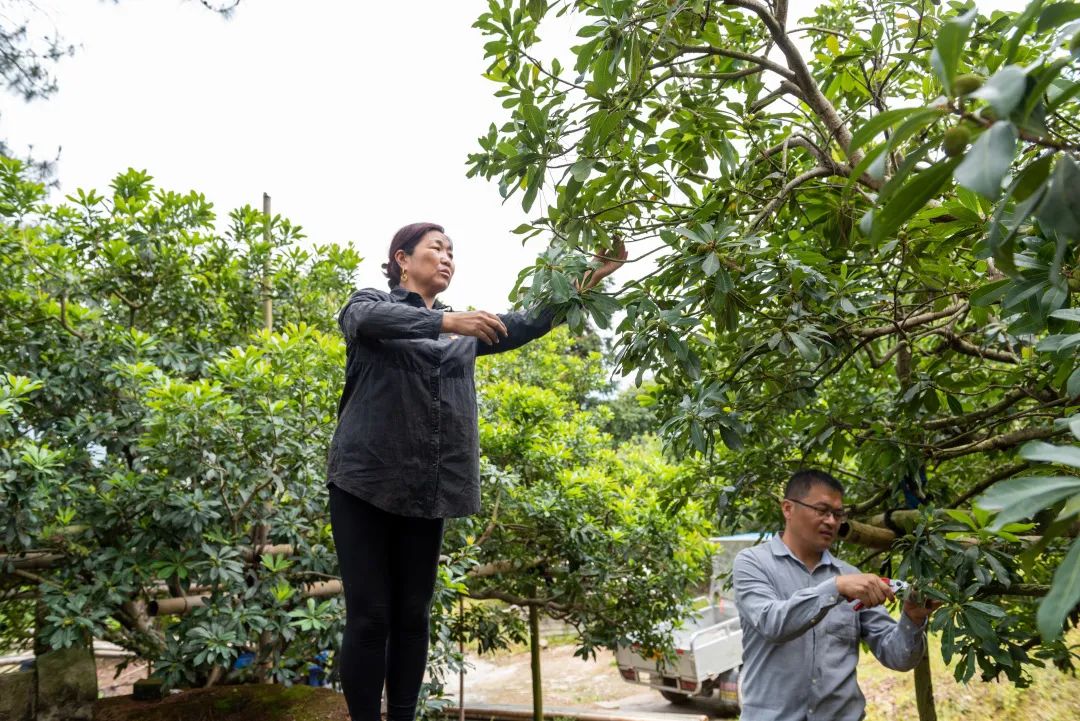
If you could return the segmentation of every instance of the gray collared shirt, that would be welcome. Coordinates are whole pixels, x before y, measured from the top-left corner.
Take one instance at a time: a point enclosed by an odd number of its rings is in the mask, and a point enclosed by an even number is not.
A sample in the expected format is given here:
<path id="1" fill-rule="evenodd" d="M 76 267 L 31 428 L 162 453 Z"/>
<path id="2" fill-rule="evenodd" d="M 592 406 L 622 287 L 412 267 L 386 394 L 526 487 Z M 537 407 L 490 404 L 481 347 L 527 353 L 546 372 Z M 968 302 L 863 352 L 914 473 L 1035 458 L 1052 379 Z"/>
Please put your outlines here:
<path id="1" fill-rule="evenodd" d="M 902 613 L 898 623 L 880 606 L 855 612 L 837 591 L 835 577 L 860 571 L 826 552 L 812 573 L 791 551 L 778 534 L 766 542 L 740 552 L 734 561 L 733 580 L 743 637 L 742 721 L 857 721 L 865 717 L 865 699 L 858 686 L 856 675 L 860 638 L 884 666 L 901 672 L 913 669 L 925 651 L 924 632 Z"/>

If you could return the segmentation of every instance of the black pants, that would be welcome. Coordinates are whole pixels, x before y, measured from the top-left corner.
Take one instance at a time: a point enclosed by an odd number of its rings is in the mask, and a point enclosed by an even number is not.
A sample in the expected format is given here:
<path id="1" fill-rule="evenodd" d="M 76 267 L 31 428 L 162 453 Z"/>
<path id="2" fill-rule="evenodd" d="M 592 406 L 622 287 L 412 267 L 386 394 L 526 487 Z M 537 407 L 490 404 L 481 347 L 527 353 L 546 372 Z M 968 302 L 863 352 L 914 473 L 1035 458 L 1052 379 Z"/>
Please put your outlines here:
<path id="1" fill-rule="evenodd" d="M 429 616 L 444 525 L 443 520 L 404 517 L 388 513 L 330 484 L 330 514 L 346 601 L 346 624 L 338 668 L 352 721 L 379 721 L 381 694 L 385 679 L 389 721 L 412 721 L 426 665 L 429 634 Z"/>

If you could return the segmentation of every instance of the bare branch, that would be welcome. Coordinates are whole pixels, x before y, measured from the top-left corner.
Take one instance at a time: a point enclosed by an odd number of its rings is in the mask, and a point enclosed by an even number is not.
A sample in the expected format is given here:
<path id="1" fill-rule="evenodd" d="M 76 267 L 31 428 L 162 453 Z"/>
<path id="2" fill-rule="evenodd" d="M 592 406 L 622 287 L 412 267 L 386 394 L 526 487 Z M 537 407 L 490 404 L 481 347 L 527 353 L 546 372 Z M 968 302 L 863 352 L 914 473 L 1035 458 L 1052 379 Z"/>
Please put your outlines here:
<path id="1" fill-rule="evenodd" d="M 788 94 L 792 95 L 805 102 L 805 98 L 800 88 L 792 82 L 786 80 L 781 82 L 780 86 L 775 90 L 755 102 L 748 108 L 749 112 L 754 113 L 759 112 L 776 100 Z"/>
<path id="2" fill-rule="evenodd" d="M 805 172 L 788 182 L 773 199 L 769 201 L 766 205 L 750 224 L 751 230 L 755 230 L 787 197 L 791 192 L 806 182 L 815 178 L 831 176 L 835 174 L 835 168 L 818 166 Z"/>
<path id="3" fill-rule="evenodd" d="M 762 68 L 773 72 L 790 81 L 795 81 L 795 75 L 785 67 L 768 59 L 743 52 L 708 45 L 702 46 L 689 46 L 681 45 L 676 47 L 676 54 L 668 59 L 653 64 L 650 69 L 666 66 L 673 60 L 683 55 L 691 54 L 712 55 L 741 60 L 752 63 Z"/>
<path id="4" fill-rule="evenodd" d="M 1068 429 L 1045 426 L 1025 429 L 989 437 L 961 446 L 941 450 L 935 449 L 930 451 L 930 455 L 938 460 L 947 460 L 972 454 L 1009 449 L 1031 440 L 1047 439 L 1064 432 Z"/>
<path id="5" fill-rule="evenodd" d="M 971 356 L 1013 364 L 1021 364 L 1021 359 L 1016 354 L 1006 351 L 980 347 L 966 340 L 947 328 L 935 330 L 935 334 L 942 336 L 946 341 L 947 347 L 960 353 Z"/>
<path id="6" fill-rule="evenodd" d="M 783 141 L 762 151 L 761 152 L 761 157 L 766 159 L 778 154 L 783 153 L 788 148 L 802 148 L 808 150 L 820 161 L 829 161 L 827 154 L 816 144 L 811 139 L 800 133 L 793 133 Z"/>
<path id="7" fill-rule="evenodd" d="M 1022 583 L 1007 585 L 1000 583 L 991 583 L 980 589 L 975 593 L 978 597 L 1001 596 L 1012 596 L 1041 597 L 1047 595 L 1051 587 L 1047 584 L 1024 584 Z"/>
<path id="8" fill-rule="evenodd" d="M 67 316 L 67 300 L 68 298 L 66 290 L 61 294 L 60 301 L 60 308 L 59 323 L 67 332 L 85 342 L 87 337 L 73 328 L 69 323 Z"/>
<path id="9" fill-rule="evenodd" d="M 572 606 L 558 603 L 552 598 L 531 598 L 518 596 L 496 589 L 485 589 L 476 591 L 470 591 L 469 597 L 480 600 L 499 600 L 522 607 L 534 606 L 549 608 L 559 612 L 567 612 L 574 610 Z"/>
<path id="10" fill-rule="evenodd" d="M 863 338 L 876 338 L 883 337 L 897 333 L 944 318 L 957 314 L 967 308 L 967 302 L 959 302 L 939 311 L 929 312 L 907 318 L 901 321 L 887 325 L 870 328 L 856 329 L 855 334 Z"/>
<path id="11" fill-rule="evenodd" d="M 787 79 L 796 83 L 802 91 L 807 104 L 817 115 L 825 125 L 831 135 L 846 153 L 851 143 L 851 132 L 835 108 L 825 96 L 813 78 L 808 67 L 799 50 L 784 29 L 784 24 L 770 12 L 768 8 L 755 0 L 723 0 L 726 5 L 743 8 L 756 14 L 765 25 L 778 49 L 784 54 L 789 68 L 782 75 Z M 861 158 L 861 153 L 850 159 L 856 165 Z"/>
<path id="12" fill-rule="evenodd" d="M 725 81 L 738 79 L 760 73 L 765 69 L 760 66 L 756 66 L 736 71 L 716 73 L 696 72 L 687 72 L 676 70 L 671 71 L 671 77 L 696 79 L 717 80 Z"/>

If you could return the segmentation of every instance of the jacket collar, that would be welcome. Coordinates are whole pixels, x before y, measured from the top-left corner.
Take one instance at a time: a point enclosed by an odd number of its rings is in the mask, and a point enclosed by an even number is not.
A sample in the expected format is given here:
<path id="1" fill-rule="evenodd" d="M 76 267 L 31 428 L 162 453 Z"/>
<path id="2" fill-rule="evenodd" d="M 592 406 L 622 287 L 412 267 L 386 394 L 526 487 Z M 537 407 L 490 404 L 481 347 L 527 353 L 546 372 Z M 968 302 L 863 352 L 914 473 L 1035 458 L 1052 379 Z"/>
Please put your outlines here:
<path id="1" fill-rule="evenodd" d="M 409 305 L 417 307 L 425 307 L 423 298 L 418 294 L 399 286 L 390 291 L 391 299 L 395 302 L 403 302 Z M 441 309 L 448 308 L 437 299 L 433 303 L 433 309 Z"/>
<path id="2" fill-rule="evenodd" d="M 804 565 L 801 560 L 797 558 L 791 549 L 786 545 L 781 537 L 782 533 L 777 533 L 769 540 L 769 547 L 774 556 L 787 556 L 791 558 L 802 565 Z M 818 566 L 831 565 L 835 567 L 840 568 L 839 564 L 833 555 L 826 549 L 823 553 Z"/>

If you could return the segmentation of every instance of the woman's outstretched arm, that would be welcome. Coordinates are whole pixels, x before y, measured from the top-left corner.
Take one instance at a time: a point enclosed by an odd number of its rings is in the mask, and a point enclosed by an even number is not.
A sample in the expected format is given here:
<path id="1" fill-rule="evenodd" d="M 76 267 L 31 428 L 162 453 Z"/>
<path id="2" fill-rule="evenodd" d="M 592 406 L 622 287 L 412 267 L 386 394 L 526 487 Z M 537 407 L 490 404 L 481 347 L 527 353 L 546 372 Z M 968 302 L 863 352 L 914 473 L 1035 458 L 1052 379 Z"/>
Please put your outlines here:
<path id="1" fill-rule="evenodd" d="M 375 289 L 368 288 L 354 292 L 339 315 L 339 325 L 348 343 L 359 337 L 378 339 L 437 339 L 442 330 L 444 312 L 392 301 L 389 294 Z"/>

